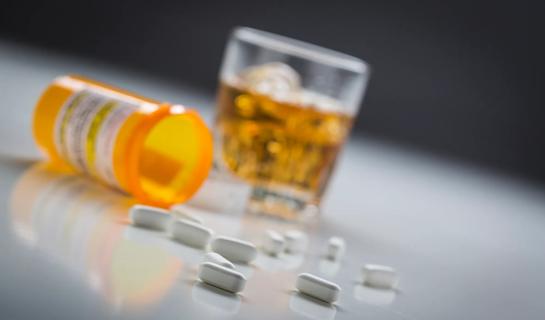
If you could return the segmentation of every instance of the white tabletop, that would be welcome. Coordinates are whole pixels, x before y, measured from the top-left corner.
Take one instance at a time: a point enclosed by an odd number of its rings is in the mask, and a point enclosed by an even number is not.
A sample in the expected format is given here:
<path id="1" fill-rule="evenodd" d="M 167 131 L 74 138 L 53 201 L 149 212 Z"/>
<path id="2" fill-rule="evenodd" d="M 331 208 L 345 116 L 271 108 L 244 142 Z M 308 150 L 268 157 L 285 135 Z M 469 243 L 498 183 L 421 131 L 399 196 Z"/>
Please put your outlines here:
<path id="1" fill-rule="evenodd" d="M 314 225 L 295 225 L 248 215 L 194 209 L 216 233 L 236 236 L 259 243 L 266 228 L 281 230 L 296 228 L 306 230 L 311 238 L 309 250 L 302 256 L 269 257 L 261 253 L 253 266 L 236 266 L 249 278 L 246 289 L 238 296 L 227 295 L 196 282 L 196 272 L 204 252 L 171 241 L 163 234 L 128 226 L 127 199 L 82 178 L 48 171 L 40 164 L 22 160 L 36 157 L 29 129 L 29 116 L 37 95 L 53 76 L 69 72 L 81 73 L 126 87 L 154 97 L 198 106 L 208 120 L 212 116 L 213 98 L 187 86 L 173 84 L 100 64 L 0 42 L 0 134 L 0 234 L 0 313 L 4 319 L 180 319 L 234 318 L 239 319 L 479 319 L 545 319 L 545 279 L 541 273 L 545 268 L 545 188 L 480 169 L 435 158 L 368 139 L 352 139 L 344 151 L 326 196 L 320 218 Z M 333 306 L 323 305 L 299 295 L 293 290 L 295 277 L 299 272 L 311 272 L 337 283 L 343 288 L 339 302 Z M 367 288 L 360 284 L 360 268 L 365 263 L 387 264 L 396 268 L 401 278 L 397 292 Z M 321 257 L 327 237 L 343 236 L 347 242 L 347 254 L 340 263 L 331 263 Z"/>

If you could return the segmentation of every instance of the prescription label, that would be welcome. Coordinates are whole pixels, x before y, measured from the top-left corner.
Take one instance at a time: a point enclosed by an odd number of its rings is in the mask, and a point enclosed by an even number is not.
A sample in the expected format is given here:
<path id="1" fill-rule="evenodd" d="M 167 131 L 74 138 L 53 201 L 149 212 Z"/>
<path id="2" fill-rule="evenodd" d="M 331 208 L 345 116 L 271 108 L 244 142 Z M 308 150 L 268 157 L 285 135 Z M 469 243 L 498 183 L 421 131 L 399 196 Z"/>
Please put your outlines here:
<path id="1" fill-rule="evenodd" d="M 102 92 L 90 89 L 83 89 L 74 93 L 62 107 L 56 120 L 54 132 L 56 150 L 63 158 L 80 171 L 87 173 L 121 189 L 120 183 L 115 176 L 113 166 L 114 145 L 120 128 L 130 115 L 134 113 L 139 107 L 138 103 L 118 100 L 114 97 Z"/>

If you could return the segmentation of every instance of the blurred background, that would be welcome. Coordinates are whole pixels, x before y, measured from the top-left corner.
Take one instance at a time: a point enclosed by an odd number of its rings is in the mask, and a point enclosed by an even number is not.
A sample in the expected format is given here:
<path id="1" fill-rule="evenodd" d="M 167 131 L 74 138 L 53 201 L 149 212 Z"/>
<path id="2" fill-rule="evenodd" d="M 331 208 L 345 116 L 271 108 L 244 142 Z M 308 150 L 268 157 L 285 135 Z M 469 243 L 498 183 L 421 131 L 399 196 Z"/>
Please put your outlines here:
<path id="1" fill-rule="evenodd" d="M 541 183 L 545 182 L 544 119 L 543 76 L 538 69 L 542 64 L 542 9 L 539 2 L 510 1 L 323 1 L 302 2 L 294 1 L 104 1 L 18 1 L 4 0 L 0 12 L 0 40 L 99 61 L 149 74 L 176 83 L 183 83 L 203 89 L 212 96 L 215 92 L 219 67 L 226 39 L 233 26 L 244 25 L 303 40 L 350 54 L 366 60 L 373 66 L 373 73 L 355 129 L 355 133 L 466 162 L 530 179 Z"/>
<path id="2" fill-rule="evenodd" d="M 543 70 L 544 6 L 541 1 L 442 0 L 274 1 L 93 0 L 87 1 L 52 0 L 44 1 L 2 0 L 0 7 L 0 253 L 0 314 L 2 319 L 173 319 L 214 319 L 300 319 L 303 313 L 294 309 L 291 291 L 297 271 L 325 274 L 319 252 L 331 235 L 345 236 L 349 249 L 339 272 L 331 279 L 343 288 L 337 319 L 361 318 L 378 319 L 545 319 L 545 256 L 542 249 L 545 242 L 545 102 Z M 373 71 L 352 139 L 343 153 L 324 204 L 319 228 L 311 228 L 311 252 L 298 268 L 273 272 L 259 266 L 255 269 L 242 298 L 231 303 L 205 302 L 207 291 L 192 283 L 202 253 L 172 242 L 153 233 L 127 226 L 127 209 L 118 197 L 83 179 L 55 175 L 44 170 L 43 165 L 4 158 L 4 154 L 17 158 L 37 156 L 31 133 L 30 116 L 39 95 L 54 76 L 72 71 L 152 97 L 198 107 L 211 120 L 220 64 L 227 37 L 234 26 L 248 26 L 310 42 L 359 57 L 371 64 Z M 401 272 L 401 291 L 389 305 L 375 305 L 354 285 L 361 263 L 389 264 Z M 210 214 L 203 218 L 217 233 L 258 240 L 265 228 L 278 229 L 248 216 Z M 249 188 L 209 184 L 193 204 L 215 205 L 210 211 L 235 212 L 244 210 Z M 235 310 L 219 313 L 222 305 Z"/>

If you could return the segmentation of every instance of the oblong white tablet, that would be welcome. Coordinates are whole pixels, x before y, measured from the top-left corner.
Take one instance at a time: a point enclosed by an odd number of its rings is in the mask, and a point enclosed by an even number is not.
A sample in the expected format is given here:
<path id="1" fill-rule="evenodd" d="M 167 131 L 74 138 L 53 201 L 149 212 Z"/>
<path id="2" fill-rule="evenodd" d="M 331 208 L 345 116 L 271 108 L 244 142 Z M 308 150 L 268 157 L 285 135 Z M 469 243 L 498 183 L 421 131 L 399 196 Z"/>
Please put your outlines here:
<path id="1" fill-rule="evenodd" d="M 205 256 L 205 262 L 210 262 L 221 265 L 228 268 L 235 269 L 235 268 L 234 264 L 229 261 L 221 255 L 215 252 L 208 252 Z"/>
<path id="2" fill-rule="evenodd" d="M 279 233 L 275 231 L 271 230 L 267 230 L 264 237 L 262 247 L 264 252 L 270 255 L 275 256 L 279 255 L 283 250 L 284 252 L 285 241 L 284 237 Z"/>
<path id="3" fill-rule="evenodd" d="M 290 230 L 285 232 L 284 236 L 285 242 L 285 251 L 289 253 L 295 254 L 303 252 L 307 248 L 308 238 L 305 233 L 297 230 Z"/>
<path id="4" fill-rule="evenodd" d="M 160 231 L 166 231 L 170 223 L 172 218 L 170 214 L 166 210 L 156 207 L 138 204 L 131 207 L 129 213 L 130 219 L 132 224 L 136 226 Z"/>
<path id="5" fill-rule="evenodd" d="M 230 261 L 234 262 L 247 263 L 251 262 L 256 259 L 257 255 L 257 250 L 254 244 L 249 242 L 234 238 L 225 236 L 221 236 L 214 239 L 211 244 L 211 251 L 218 253 Z"/>
<path id="6" fill-rule="evenodd" d="M 395 269 L 391 267 L 382 265 L 367 264 L 362 267 L 363 279 L 364 284 L 370 286 L 380 288 L 391 289 L 395 287 L 398 282 L 398 278 L 397 273 Z"/>
<path id="7" fill-rule="evenodd" d="M 338 285 L 334 283 L 308 273 L 301 273 L 297 278 L 296 283 L 296 287 L 300 292 L 310 296 L 328 303 L 332 303 L 338 300 L 341 289 Z"/>
<path id="8" fill-rule="evenodd" d="M 326 253 L 326 257 L 331 260 L 335 261 L 341 259 L 345 252 L 346 249 L 345 240 L 339 237 L 331 237 L 328 242 Z"/>
<path id="9" fill-rule="evenodd" d="M 200 265 L 199 277 L 202 281 L 208 284 L 222 289 L 230 292 L 235 293 L 239 292 L 243 290 L 246 283 L 246 278 L 240 273 L 234 270 L 214 263 L 209 262 L 205 262 Z"/>
<path id="10" fill-rule="evenodd" d="M 202 249 L 206 247 L 213 235 L 213 231 L 212 230 L 197 223 L 187 220 L 181 219 L 173 222 L 171 226 L 170 231 L 171 238 L 178 241 L 196 248 Z"/>
<path id="11" fill-rule="evenodd" d="M 201 218 L 194 215 L 189 212 L 181 205 L 172 205 L 174 206 L 170 207 L 170 211 L 172 215 L 179 219 L 184 219 L 189 220 L 196 223 L 203 224 L 203 220 Z"/>

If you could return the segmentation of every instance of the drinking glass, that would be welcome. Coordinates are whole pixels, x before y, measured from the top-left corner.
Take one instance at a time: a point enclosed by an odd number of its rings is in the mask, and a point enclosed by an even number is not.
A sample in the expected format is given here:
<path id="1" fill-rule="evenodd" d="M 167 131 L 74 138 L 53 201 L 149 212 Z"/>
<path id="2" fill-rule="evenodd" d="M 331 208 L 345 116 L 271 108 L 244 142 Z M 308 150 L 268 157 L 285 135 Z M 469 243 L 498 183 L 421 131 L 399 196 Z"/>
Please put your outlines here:
<path id="1" fill-rule="evenodd" d="M 282 36 L 245 27 L 239 27 L 234 30 L 227 43 L 220 74 L 215 125 L 214 129 L 216 166 L 222 171 L 228 172 L 250 184 L 252 189 L 247 209 L 252 212 L 290 219 L 307 217 L 316 214 L 339 153 L 346 140 L 359 108 L 369 76 L 369 67 L 364 61 L 345 54 Z"/>

